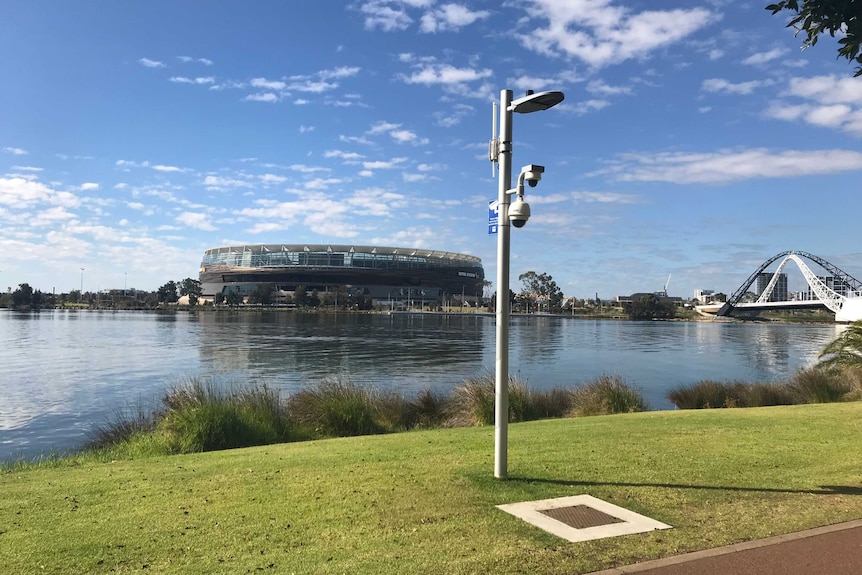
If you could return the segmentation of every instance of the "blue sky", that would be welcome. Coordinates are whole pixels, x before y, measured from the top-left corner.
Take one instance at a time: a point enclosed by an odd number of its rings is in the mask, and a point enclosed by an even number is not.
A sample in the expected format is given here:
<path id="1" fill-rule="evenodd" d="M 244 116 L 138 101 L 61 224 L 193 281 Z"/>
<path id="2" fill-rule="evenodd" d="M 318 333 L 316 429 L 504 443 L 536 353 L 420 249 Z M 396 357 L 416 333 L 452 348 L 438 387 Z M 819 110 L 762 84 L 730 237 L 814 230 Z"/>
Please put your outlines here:
<path id="1" fill-rule="evenodd" d="M 564 90 L 566 101 L 549 111 L 515 116 L 513 166 L 546 165 L 545 179 L 526 194 L 534 213 L 528 225 L 512 233 L 512 285 L 526 270 L 551 273 L 567 296 L 608 298 L 633 292 L 660 290 L 671 273 L 670 294 L 690 297 L 696 288 L 732 293 L 759 264 L 778 252 L 795 248 L 818 255 L 859 278 L 862 274 L 862 252 L 857 237 L 862 211 L 862 83 L 828 37 L 804 52 L 783 17 L 769 15 L 764 2 L 688 1 L 547 0 L 446 2 L 433 0 L 322 0 L 234 2 L 5 2 L 0 9 L 0 264 L 0 287 L 26 282 L 47 292 L 77 289 L 91 290 L 122 287 L 154 289 L 168 280 L 196 277 L 204 249 L 226 245 L 268 243 L 320 243 L 422 247 L 481 256 L 489 279 L 495 279 L 496 238 L 487 234 L 487 203 L 498 194 L 487 152 L 494 102 L 502 89 Z"/>

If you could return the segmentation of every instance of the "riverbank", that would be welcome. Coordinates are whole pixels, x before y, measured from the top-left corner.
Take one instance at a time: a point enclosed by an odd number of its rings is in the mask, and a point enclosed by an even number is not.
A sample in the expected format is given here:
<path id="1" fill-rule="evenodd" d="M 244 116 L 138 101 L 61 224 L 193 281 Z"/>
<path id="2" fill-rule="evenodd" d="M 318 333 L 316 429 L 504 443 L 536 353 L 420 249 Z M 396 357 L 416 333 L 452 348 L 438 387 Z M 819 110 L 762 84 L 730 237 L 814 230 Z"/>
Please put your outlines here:
<path id="1" fill-rule="evenodd" d="M 326 573 L 580 573 L 862 517 L 860 491 L 862 403 L 734 410 L 658 412 L 513 424 L 510 428 L 509 481 L 493 480 L 493 429 L 489 427 L 439 430 L 329 440 L 132 461 L 78 460 L 0 475 L 0 539 L 0 561 L 8 573 L 50 572 L 60 574 L 147 571 L 165 573 L 307 572 Z M 586 493 L 671 525 L 671 530 L 571 544 L 497 510 L 495 505 Z"/>

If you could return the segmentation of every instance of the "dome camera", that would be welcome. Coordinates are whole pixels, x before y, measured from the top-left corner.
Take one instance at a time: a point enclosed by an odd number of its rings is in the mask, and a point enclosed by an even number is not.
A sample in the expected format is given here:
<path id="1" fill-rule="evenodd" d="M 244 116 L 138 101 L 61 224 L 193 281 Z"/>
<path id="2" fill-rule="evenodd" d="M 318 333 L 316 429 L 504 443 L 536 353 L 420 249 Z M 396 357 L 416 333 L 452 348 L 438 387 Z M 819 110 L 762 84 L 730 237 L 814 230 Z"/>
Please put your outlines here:
<path id="1" fill-rule="evenodd" d="M 531 214 L 529 204 L 523 200 L 523 198 L 519 196 L 510 206 L 508 212 L 508 217 L 514 227 L 519 228 L 523 227 L 525 225 Z"/>
<path id="2" fill-rule="evenodd" d="M 523 179 L 527 182 L 530 187 L 536 187 L 539 181 L 540 181 L 545 170 L 544 166 L 532 164 L 522 167 L 521 173 L 523 174 Z"/>

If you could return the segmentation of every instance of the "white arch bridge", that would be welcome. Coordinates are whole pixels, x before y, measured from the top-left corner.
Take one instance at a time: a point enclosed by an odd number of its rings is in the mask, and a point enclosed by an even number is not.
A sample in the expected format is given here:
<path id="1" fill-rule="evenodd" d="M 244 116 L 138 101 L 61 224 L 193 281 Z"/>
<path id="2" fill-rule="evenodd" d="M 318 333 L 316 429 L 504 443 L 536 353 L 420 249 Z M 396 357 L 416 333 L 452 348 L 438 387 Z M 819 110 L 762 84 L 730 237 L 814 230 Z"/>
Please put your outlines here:
<path id="1" fill-rule="evenodd" d="M 713 312 L 718 316 L 732 316 L 735 311 L 752 311 L 786 309 L 826 308 L 835 313 L 835 320 L 839 322 L 849 322 L 862 320 L 862 282 L 856 279 L 825 260 L 809 253 L 800 251 L 785 251 L 774 256 L 762 264 L 728 299 L 721 307 Z M 784 268 L 791 261 L 798 267 L 809 287 L 810 298 L 790 301 L 771 301 L 777 284 Z M 750 288 L 765 270 L 780 258 L 782 260 L 766 287 L 762 291 L 755 301 L 743 301 Z M 802 258 L 809 260 L 826 270 L 827 276 L 817 276 Z"/>

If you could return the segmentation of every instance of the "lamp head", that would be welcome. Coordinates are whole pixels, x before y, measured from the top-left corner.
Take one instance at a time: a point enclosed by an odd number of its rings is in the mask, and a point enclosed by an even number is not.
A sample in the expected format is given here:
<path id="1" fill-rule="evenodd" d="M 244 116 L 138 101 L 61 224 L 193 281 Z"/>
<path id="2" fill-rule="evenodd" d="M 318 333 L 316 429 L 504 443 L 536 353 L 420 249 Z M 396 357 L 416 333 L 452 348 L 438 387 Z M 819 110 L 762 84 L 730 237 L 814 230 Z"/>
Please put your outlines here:
<path id="1" fill-rule="evenodd" d="M 529 113 L 549 109 L 564 100 L 564 94 L 560 91 L 546 91 L 537 93 L 529 93 L 523 97 L 512 101 L 509 109 L 514 112 L 521 113 Z"/>

